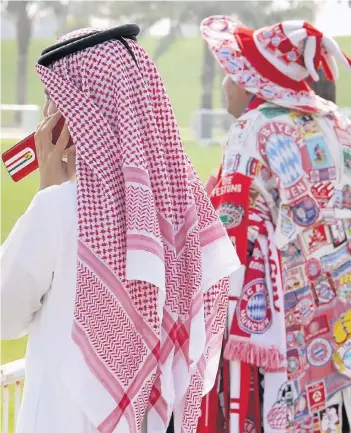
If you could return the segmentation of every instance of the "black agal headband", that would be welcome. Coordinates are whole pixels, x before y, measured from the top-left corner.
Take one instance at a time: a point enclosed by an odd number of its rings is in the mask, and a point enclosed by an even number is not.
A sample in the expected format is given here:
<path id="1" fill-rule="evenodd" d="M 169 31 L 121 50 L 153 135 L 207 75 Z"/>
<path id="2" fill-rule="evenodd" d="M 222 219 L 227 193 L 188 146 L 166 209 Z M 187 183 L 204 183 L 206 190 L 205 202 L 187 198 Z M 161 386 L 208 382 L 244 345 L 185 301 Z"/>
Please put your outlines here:
<path id="1" fill-rule="evenodd" d="M 127 39 L 136 41 L 137 36 L 140 32 L 140 28 L 135 24 L 128 24 L 104 31 L 97 31 L 84 35 L 79 36 L 53 45 L 45 49 L 41 54 L 41 56 L 38 61 L 38 64 L 47 67 L 58 60 L 69 55 L 83 50 L 110 40 L 119 40 L 126 48 L 136 63 L 137 63 L 136 59 L 126 40 Z"/>

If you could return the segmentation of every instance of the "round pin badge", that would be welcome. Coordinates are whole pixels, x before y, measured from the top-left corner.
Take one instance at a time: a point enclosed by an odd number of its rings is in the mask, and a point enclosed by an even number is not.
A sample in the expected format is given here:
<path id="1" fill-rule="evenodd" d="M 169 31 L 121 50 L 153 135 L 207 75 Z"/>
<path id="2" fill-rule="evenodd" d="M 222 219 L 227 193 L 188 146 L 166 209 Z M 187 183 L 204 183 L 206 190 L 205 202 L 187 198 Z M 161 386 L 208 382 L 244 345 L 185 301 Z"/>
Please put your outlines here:
<path id="1" fill-rule="evenodd" d="M 326 364 L 329 360 L 331 358 L 332 350 L 330 343 L 326 340 L 321 338 L 317 338 L 311 342 L 307 349 L 307 358 L 309 362 L 312 366 L 322 366 Z"/>
<path id="2" fill-rule="evenodd" d="M 305 267 L 305 272 L 308 278 L 308 279 L 312 281 L 316 279 L 320 276 L 322 271 L 321 266 L 321 264 L 319 260 L 314 258 L 311 258 L 306 262 Z"/>

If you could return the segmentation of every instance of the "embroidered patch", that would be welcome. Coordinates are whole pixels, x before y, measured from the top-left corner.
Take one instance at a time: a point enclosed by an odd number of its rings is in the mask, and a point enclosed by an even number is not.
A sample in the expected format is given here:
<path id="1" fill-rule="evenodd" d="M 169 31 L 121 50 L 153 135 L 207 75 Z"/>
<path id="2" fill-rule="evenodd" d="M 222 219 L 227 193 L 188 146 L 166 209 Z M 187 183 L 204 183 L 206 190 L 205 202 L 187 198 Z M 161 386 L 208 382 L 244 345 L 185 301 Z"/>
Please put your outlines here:
<path id="1" fill-rule="evenodd" d="M 323 315 L 315 318 L 307 325 L 304 328 L 306 341 L 309 342 L 309 341 L 329 332 L 330 328 L 328 319 L 327 315 Z"/>
<path id="2" fill-rule="evenodd" d="M 301 139 L 296 129 L 288 123 L 278 122 L 270 122 L 262 127 L 258 134 L 258 146 L 261 156 L 268 164 L 270 168 L 276 176 L 281 189 L 283 189 L 287 199 L 292 200 L 300 196 L 306 192 L 308 187 L 303 177 L 304 174 L 302 164 L 302 160 L 300 151 Z"/>
<path id="3" fill-rule="evenodd" d="M 305 266 L 305 272 L 307 276 L 308 279 L 312 281 L 318 278 L 321 274 L 321 264 L 319 260 L 314 258 L 310 258 L 306 263 Z"/>
<path id="4" fill-rule="evenodd" d="M 351 241 L 347 241 L 349 242 L 345 245 L 341 246 L 338 250 L 333 252 L 333 253 L 322 256 L 320 260 L 322 267 L 323 271 L 326 272 L 330 272 L 338 268 L 346 263 L 350 260 L 350 255 L 348 243 Z"/>
<path id="5" fill-rule="evenodd" d="M 344 225 L 342 220 L 338 220 L 336 223 L 329 225 L 329 228 L 331 235 L 334 247 L 338 247 L 346 241 L 346 234 L 344 229 Z"/>
<path id="6" fill-rule="evenodd" d="M 305 324 L 309 323 L 312 318 L 314 314 L 315 309 L 313 300 L 310 296 L 306 296 L 306 297 L 300 300 L 296 306 L 294 310 L 294 315 L 297 323 L 304 324 Z"/>
<path id="7" fill-rule="evenodd" d="M 279 116 L 288 114 L 290 111 L 290 109 L 280 107 L 276 106 L 278 107 L 263 107 L 258 110 L 266 117 L 266 118 L 271 119 Z"/>
<path id="8" fill-rule="evenodd" d="M 236 205 L 228 203 L 222 203 L 217 211 L 220 219 L 223 224 L 227 230 L 234 228 L 240 225 L 243 219 L 244 215 L 244 208 L 240 205 L 236 206 Z"/>
<path id="9" fill-rule="evenodd" d="M 341 316 L 334 324 L 333 333 L 336 344 L 339 346 L 345 343 L 346 341 L 351 340 L 351 310 L 349 310 Z"/>
<path id="10" fill-rule="evenodd" d="M 247 163 L 246 170 L 246 174 L 249 176 L 261 178 L 265 182 L 269 180 L 272 176 L 272 174 L 270 170 L 263 163 L 257 159 L 252 157 L 250 157 Z"/>
<path id="11" fill-rule="evenodd" d="M 336 296 L 336 292 L 334 288 L 333 283 L 330 278 L 323 278 L 321 281 L 317 282 L 312 285 L 312 288 L 317 306 L 323 306 L 328 304 L 334 300 Z"/>
<path id="12" fill-rule="evenodd" d="M 293 237 L 296 231 L 295 226 L 292 219 L 291 218 L 291 214 L 290 207 L 286 205 L 281 205 L 280 210 L 280 225 L 281 231 L 283 235 L 289 238 Z"/>
<path id="13" fill-rule="evenodd" d="M 310 410 L 310 414 L 324 409 L 326 404 L 326 393 L 325 384 L 323 380 L 309 385 L 307 385 L 307 394 L 308 402 Z"/>
<path id="14" fill-rule="evenodd" d="M 293 428 L 293 432 L 296 433 L 304 433 L 311 432 L 318 433 L 318 431 L 315 427 L 314 421 L 312 417 L 308 414 L 307 416 L 302 417 L 298 420 L 299 421 L 294 423 Z"/>
<path id="15" fill-rule="evenodd" d="M 327 206 L 333 195 L 334 189 L 334 185 L 330 182 L 318 182 L 311 187 L 311 192 L 313 196 L 321 207 L 323 208 L 327 207 Z"/>
<path id="16" fill-rule="evenodd" d="M 286 332 L 287 344 L 290 349 L 295 348 L 302 346 L 306 345 L 305 344 L 304 336 L 301 330 L 301 326 L 300 325 L 296 325 L 286 329 Z"/>
<path id="17" fill-rule="evenodd" d="M 331 359 L 332 349 L 330 343 L 326 340 L 322 338 L 317 338 L 311 342 L 307 349 L 307 358 L 309 362 L 312 366 L 316 366 L 319 367 L 324 365 Z"/>
<path id="18" fill-rule="evenodd" d="M 310 180 L 312 183 L 317 182 L 332 180 L 336 179 L 336 170 L 323 134 L 317 134 L 304 139 L 305 146 L 302 150 L 302 154 L 304 159 L 304 169 L 309 172 Z M 306 163 L 306 151 L 308 155 L 308 163 Z"/>
<path id="19" fill-rule="evenodd" d="M 285 284 L 285 292 L 289 292 L 290 291 L 299 289 L 305 286 L 305 277 L 303 267 L 297 267 L 288 271 L 288 272 L 285 278 L 286 283 Z"/>
<path id="20" fill-rule="evenodd" d="M 231 174 L 235 173 L 238 169 L 241 157 L 240 154 L 238 154 L 236 149 L 231 149 L 227 147 L 224 152 L 223 163 L 223 174 Z"/>
<path id="21" fill-rule="evenodd" d="M 319 224 L 310 229 L 303 231 L 301 235 L 302 242 L 306 253 L 312 253 L 329 244 L 330 242 L 329 234 L 324 224 Z"/>
<path id="22" fill-rule="evenodd" d="M 313 135 L 319 132 L 320 132 L 320 130 L 317 122 L 313 116 L 311 115 L 302 115 L 299 113 L 291 113 L 290 117 L 291 117 L 294 122 L 297 126 L 301 136 L 307 137 L 311 135 Z"/>
<path id="23" fill-rule="evenodd" d="M 349 260 L 341 266 L 336 269 L 333 270 L 331 274 L 332 274 L 333 280 L 335 281 L 337 289 L 340 285 L 351 283 L 351 258 L 349 258 Z"/>
<path id="24" fill-rule="evenodd" d="M 290 381 L 291 380 L 299 376 L 299 375 L 303 369 L 303 364 L 301 359 L 299 353 L 298 349 L 295 348 L 287 351 L 287 368 L 289 376 Z"/>
<path id="25" fill-rule="evenodd" d="M 336 126 L 334 129 L 339 142 L 344 146 L 351 146 L 351 125 L 347 127 L 349 128 L 343 128 Z"/>
<path id="26" fill-rule="evenodd" d="M 330 119 L 334 124 L 334 130 L 338 140 L 342 146 L 351 146 L 351 126 L 350 121 L 347 117 L 342 115 L 338 115 L 338 117 L 334 116 Z"/>
<path id="27" fill-rule="evenodd" d="M 322 205 L 320 205 L 321 209 L 321 217 L 327 225 L 328 224 L 334 224 L 337 220 L 337 218 L 335 216 L 335 208 L 333 207 L 324 207 L 324 209 Z"/>
<path id="28" fill-rule="evenodd" d="M 286 311 L 285 314 L 285 321 L 286 327 L 292 326 L 295 322 L 295 320 L 294 315 L 292 311 Z"/>
<path id="29" fill-rule="evenodd" d="M 264 279 L 259 278 L 251 282 L 244 287 L 242 296 L 239 301 L 237 310 L 238 322 L 241 329 L 248 333 L 261 334 L 265 332 L 271 325 L 272 317 L 272 312 L 270 306 L 266 284 Z"/>
<path id="30" fill-rule="evenodd" d="M 340 209 L 351 209 L 351 189 L 350 185 L 346 185 L 341 189 L 343 190 L 335 190 L 335 196 L 334 194 L 335 199 L 334 203 L 335 207 L 339 208 Z"/>
<path id="31" fill-rule="evenodd" d="M 293 218 L 296 224 L 301 225 L 299 226 L 307 227 L 313 224 L 318 220 L 319 214 L 319 210 L 317 205 L 314 201 L 310 196 L 305 196 L 300 199 L 291 205 L 291 207 Z"/>
<path id="32" fill-rule="evenodd" d="M 303 254 L 302 249 L 300 245 L 298 240 L 295 240 L 290 242 L 286 246 L 282 248 L 281 252 L 281 256 L 283 265 L 286 265 L 288 269 L 295 267 L 304 263 L 305 262 L 305 258 Z"/>

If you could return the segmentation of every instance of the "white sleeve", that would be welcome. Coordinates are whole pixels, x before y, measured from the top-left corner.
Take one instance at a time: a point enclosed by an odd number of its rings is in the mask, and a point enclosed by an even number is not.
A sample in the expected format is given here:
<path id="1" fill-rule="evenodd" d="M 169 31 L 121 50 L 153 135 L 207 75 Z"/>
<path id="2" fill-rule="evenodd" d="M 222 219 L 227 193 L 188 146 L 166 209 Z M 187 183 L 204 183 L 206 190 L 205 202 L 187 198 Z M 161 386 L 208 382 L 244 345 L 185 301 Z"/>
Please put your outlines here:
<path id="1" fill-rule="evenodd" d="M 58 249 L 59 241 L 62 235 L 63 225 L 60 216 L 60 206 L 61 186 L 53 186 L 37 193 L 24 215 L 18 220 L 7 239 L 1 247 L 1 339 L 13 339 L 18 338 L 26 334 L 35 314 L 41 308 L 41 300 L 50 287 L 52 281 L 55 265 L 55 255 Z"/>

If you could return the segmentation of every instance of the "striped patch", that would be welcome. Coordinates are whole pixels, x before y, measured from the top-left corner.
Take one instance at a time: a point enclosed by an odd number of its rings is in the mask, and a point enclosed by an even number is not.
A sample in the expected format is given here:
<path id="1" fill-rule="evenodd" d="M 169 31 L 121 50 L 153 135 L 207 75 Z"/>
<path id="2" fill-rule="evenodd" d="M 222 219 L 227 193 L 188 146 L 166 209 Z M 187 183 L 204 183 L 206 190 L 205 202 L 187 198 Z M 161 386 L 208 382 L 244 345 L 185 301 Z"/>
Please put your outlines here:
<path id="1" fill-rule="evenodd" d="M 10 175 L 13 175 L 21 170 L 25 167 L 27 166 L 35 160 L 35 154 L 33 150 L 31 148 L 27 147 L 8 160 L 3 162 L 5 165 Z"/>

